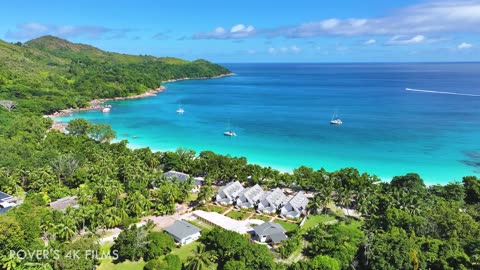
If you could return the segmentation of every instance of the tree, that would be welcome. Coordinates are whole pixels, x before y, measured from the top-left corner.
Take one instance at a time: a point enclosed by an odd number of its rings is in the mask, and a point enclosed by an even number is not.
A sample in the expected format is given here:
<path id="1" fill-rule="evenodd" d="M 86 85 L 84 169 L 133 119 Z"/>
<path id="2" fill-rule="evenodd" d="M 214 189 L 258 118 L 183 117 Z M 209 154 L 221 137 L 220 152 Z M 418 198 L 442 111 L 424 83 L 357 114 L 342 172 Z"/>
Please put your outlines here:
<path id="1" fill-rule="evenodd" d="M 480 203 L 480 179 L 476 179 L 478 178 L 474 176 L 468 176 L 463 178 L 463 183 L 465 190 L 466 194 L 465 201 L 468 204 L 473 204 Z"/>
<path id="2" fill-rule="evenodd" d="M 215 261 L 217 257 L 216 256 L 214 252 L 205 250 L 205 245 L 201 244 L 200 244 L 195 251 L 193 255 L 188 257 L 187 260 L 185 269 L 190 270 L 205 270 L 209 268 Z"/>
<path id="3" fill-rule="evenodd" d="M 233 260 L 226 262 L 223 268 L 225 270 L 248 270 L 248 268 L 246 266 L 245 262 L 241 261 Z"/>
<path id="4" fill-rule="evenodd" d="M 175 243 L 173 237 L 164 232 L 152 232 L 148 234 L 147 239 L 146 251 L 143 256 L 145 261 L 151 260 L 160 256 L 164 255 L 168 253 L 175 247 Z"/>
<path id="5" fill-rule="evenodd" d="M 421 195 L 425 193 L 426 191 L 426 187 L 423 181 L 418 174 L 414 173 L 409 173 L 403 176 L 395 176 L 390 183 L 391 186 L 398 189 L 402 189 L 406 191 L 408 193 L 415 193 Z"/>
<path id="6" fill-rule="evenodd" d="M 0 215 L 0 256 L 8 257 L 10 250 L 16 250 L 25 248 L 26 244 L 24 239 L 25 237 L 24 232 L 21 227 L 18 221 L 12 217 L 4 215 Z"/>
<path id="7" fill-rule="evenodd" d="M 342 269 L 338 260 L 325 255 L 319 255 L 314 257 L 310 263 L 310 269 L 315 270 L 340 270 Z"/>
<path id="8" fill-rule="evenodd" d="M 127 260 L 136 261 L 140 259 L 144 255 L 146 251 L 147 240 L 147 236 L 146 232 L 142 228 L 138 228 L 134 225 L 121 232 L 115 240 L 113 245 L 110 250 L 111 250 L 113 256 L 117 255 L 118 256 L 116 261 L 121 262 Z"/>
<path id="9" fill-rule="evenodd" d="M 71 120 L 66 128 L 66 129 L 70 134 L 75 135 L 86 135 L 91 128 L 92 128 L 92 124 L 88 121 L 84 119 L 80 118 L 72 120 Z"/>
<path id="10" fill-rule="evenodd" d="M 92 138 L 98 141 L 103 142 L 108 142 L 115 138 L 116 136 L 116 132 L 112 130 L 110 125 L 104 124 L 93 124 L 89 129 L 88 131 L 88 135 Z"/>

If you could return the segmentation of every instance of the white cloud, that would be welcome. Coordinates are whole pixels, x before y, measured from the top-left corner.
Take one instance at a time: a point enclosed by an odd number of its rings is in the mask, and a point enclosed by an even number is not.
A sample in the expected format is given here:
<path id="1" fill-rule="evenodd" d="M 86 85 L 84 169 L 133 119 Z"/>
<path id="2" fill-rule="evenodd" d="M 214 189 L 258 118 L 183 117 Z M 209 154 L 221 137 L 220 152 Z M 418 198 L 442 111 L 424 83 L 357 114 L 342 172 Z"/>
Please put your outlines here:
<path id="1" fill-rule="evenodd" d="M 251 37 L 256 35 L 255 29 L 252 25 L 246 26 L 243 24 L 238 24 L 231 27 L 230 31 L 228 31 L 223 27 L 218 27 L 212 32 L 205 32 L 197 33 L 192 36 L 193 39 L 238 39 Z"/>
<path id="2" fill-rule="evenodd" d="M 6 38 L 19 40 L 36 38 L 45 35 L 52 35 L 64 38 L 68 38 L 80 36 L 86 36 L 89 38 L 99 38 L 103 37 L 110 38 L 122 38 L 126 37 L 126 33 L 133 30 L 127 29 L 112 29 L 100 26 L 85 26 L 63 25 L 54 25 L 32 22 L 30 23 L 18 24 L 15 31 L 9 30 L 5 35 Z"/>
<path id="3" fill-rule="evenodd" d="M 473 47 L 473 45 L 469 43 L 464 42 L 460 44 L 456 47 L 461 50 L 464 49 L 468 49 Z"/>
<path id="4" fill-rule="evenodd" d="M 422 43 L 427 41 L 426 37 L 422 35 L 418 35 L 411 37 L 410 37 L 403 35 L 396 35 L 386 42 L 385 44 L 390 45 L 406 45 L 417 44 Z"/>
<path id="5" fill-rule="evenodd" d="M 301 52 L 301 49 L 295 45 L 290 47 L 291 52 L 297 54 Z"/>
<path id="6" fill-rule="evenodd" d="M 288 46 L 286 46 L 275 48 L 277 47 L 270 47 L 267 51 L 271 54 L 299 54 L 302 50 L 302 49 L 295 45 L 287 47 Z"/>
<path id="7" fill-rule="evenodd" d="M 367 45 L 372 45 L 376 43 L 376 40 L 374 39 L 370 39 L 366 41 L 362 44 Z"/>
<path id="8" fill-rule="evenodd" d="M 258 31 L 270 37 L 282 36 L 289 38 L 300 38 L 330 35 L 355 36 L 370 35 L 368 36 L 383 35 L 435 35 L 447 33 L 468 32 L 472 32 L 476 33 L 480 32 L 480 0 L 428 0 L 422 4 L 413 5 L 398 9 L 392 13 L 378 17 L 350 18 L 346 19 L 334 18 L 327 18 L 323 20 L 308 22 L 297 25 L 280 27 L 272 29 L 265 29 Z"/>

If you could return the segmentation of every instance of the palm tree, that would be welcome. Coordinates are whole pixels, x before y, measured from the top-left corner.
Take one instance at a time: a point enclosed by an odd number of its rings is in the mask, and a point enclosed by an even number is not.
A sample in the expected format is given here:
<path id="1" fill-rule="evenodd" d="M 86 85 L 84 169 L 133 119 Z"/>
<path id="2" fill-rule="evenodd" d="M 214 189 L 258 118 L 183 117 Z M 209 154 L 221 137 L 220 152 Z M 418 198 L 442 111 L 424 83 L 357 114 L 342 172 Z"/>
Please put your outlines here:
<path id="1" fill-rule="evenodd" d="M 193 255 L 194 256 L 190 256 L 187 258 L 186 269 L 189 270 L 205 270 L 209 268 L 215 261 L 217 258 L 213 251 L 205 251 L 205 245 L 201 244 L 197 247 L 197 248 Z"/>

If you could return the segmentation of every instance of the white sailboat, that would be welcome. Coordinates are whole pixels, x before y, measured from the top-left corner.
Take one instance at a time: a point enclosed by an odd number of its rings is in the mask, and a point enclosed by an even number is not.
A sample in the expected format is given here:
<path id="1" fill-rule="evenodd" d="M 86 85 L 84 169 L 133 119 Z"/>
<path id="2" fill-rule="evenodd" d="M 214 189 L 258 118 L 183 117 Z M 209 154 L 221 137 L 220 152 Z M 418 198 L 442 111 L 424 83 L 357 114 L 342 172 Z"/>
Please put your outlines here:
<path id="1" fill-rule="evenodd" d="M 232 136 L 237 136 L 237 135 L 230 127 L 230 122 L 229 122 L 227 131 L 224 132 L 224 135 L 227 136 L 234 137 Z"/>
<path id="2" fill-rule="evenodd" d="M 330 124 L 335 125 L 339 125 L 343 124 L 342 120 L 338 117 L 337 113 L 335 112 L 332 116 L 330 123 Z"/>
<path id="3" fill-rule="evenodd" d="M 183 114 L 185 112 L 183 108 L 181 107 L 181 103 L 180 103 L 177 110 L 176 111 L 177 114 Z"/>

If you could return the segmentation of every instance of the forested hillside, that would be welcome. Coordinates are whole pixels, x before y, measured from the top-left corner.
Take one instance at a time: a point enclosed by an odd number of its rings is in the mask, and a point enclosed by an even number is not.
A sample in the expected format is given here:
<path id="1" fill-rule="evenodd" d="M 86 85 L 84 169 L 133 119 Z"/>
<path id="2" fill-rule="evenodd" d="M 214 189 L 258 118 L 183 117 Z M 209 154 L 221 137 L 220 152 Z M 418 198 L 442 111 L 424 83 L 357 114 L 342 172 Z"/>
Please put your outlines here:
<path id="1" fill-rule="evenodd" d="M 151 56 L 138 56 L 107 52 L 88 45 L 77 44 L 52 36 L 45 36 L 23 43 L 11 44 L 0 40 L 0 100 L 13 100 L 18 102 L 17 109 L 21 111 L 30 111 L 46 113 L 65 108 L 86 106 L 88 101 L 97 98 L 103 98 L 134 95 L 159 87 L 161 81 L 178 78 L 212 77 L 231 72 L 227 68 L 202 60 L 198 60 L 191 62 L 174 58 L 159 58 Z"/>

